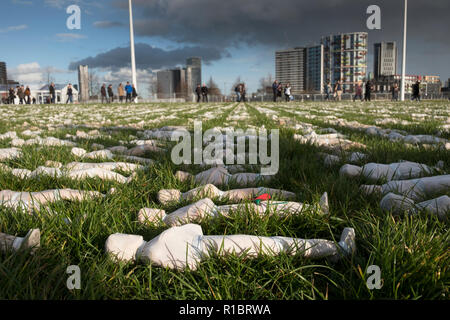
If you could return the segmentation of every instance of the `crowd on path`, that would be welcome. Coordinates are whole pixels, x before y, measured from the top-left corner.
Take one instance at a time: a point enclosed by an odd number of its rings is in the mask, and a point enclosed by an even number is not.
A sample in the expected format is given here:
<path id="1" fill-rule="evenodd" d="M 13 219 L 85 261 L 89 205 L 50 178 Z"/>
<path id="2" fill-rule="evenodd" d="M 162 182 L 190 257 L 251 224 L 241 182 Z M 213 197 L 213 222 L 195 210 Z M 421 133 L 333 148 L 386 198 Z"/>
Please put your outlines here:
<path id="1" fill-rule="evenodd" d="M 237 102 L 246 102 L 246 88 L 245 83 L 239 83 L 241 84 L 237 84 L 234 90 L 235 90 L 236 98 Z"/>
<path id="2" fill-rule="evenodd" d="M 126 103 L 135 101 L 138 96 L 136 89 L 134 84 L 130 84 L 128 81 L 125 87 L 120 83 L 117 89 L 118 96 L 118 102 L 122 103 L 125 100 Z M 105 83 L 103 84 L 100 90 L 101 96 L 101 103 L 113 103 L 115 95 L 113 90 L 112 83 L 107 88 Z"/>

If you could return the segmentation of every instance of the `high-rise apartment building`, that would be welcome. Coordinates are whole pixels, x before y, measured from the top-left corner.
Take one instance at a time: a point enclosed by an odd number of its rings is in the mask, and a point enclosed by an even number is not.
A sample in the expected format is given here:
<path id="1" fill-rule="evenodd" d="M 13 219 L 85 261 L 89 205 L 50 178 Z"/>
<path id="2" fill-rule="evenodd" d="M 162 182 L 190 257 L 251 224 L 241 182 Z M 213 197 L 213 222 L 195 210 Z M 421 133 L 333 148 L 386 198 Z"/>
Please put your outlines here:
<path id="1" fill-rule="evenodd" d="M 322 93 L 324 89 L 324 45 L 319 45 L 317 46 L 306 47 L 306 91 L 309 93 Z"/>
<path id="2" fill-rule="evenodd" d="M 0 85 L 6 85 L 7 83 L 7 72 L 6 63 L 4 62 L 0 62 Z"/>
<path id="3" fill-rule="evenodd" d="M 397 74 L 397 63 L 398 51 L 397 47 L 396 42 L 383 42 L 374 44 L 374 76 L 376 80 L 383 76 L 391 76 Z"/>
<path id="4" fill-rule="evenodd" d="M 79 101 L 85 103 L 89 102 L 90 95 L 89 94 L 89 75 L 88 66 L 86 65 L 80 65 L 78 68 L 78 78 L 79 86 L 78 84 L 79 91 L 78 89 L 79 95 Z"/>
<path id="5" fill-rule="evenodd" d="M 191 68 L 191 80 L 190 87 L 194 89 L 194 91 L 198 84 L 202 85 L 202 61 L 200 57 L 191 57 L 186 60 L 186 68 Z"/>
<path id="6" fill-rule="evenodd" d="M 276 74 L 276 78 L 283 86 L 290 82 L 292 95 L 299 94 L 303 93 L 306 89 L 306 48 L 294 48 L 293 49 L 281 50 L 276 52 L 275 57 Z"/>
<path id="7" fill-rule="evenodd" d="M 322 38 L 322 43 L 324 47 L 324 78 L 325 84 L 328 80 L 334 86 L 338 81 L 342 81 L 344 90 L 350 92 L 354 90 L 354 86 L 360 81 L 365 81 L 368 75 L 367 73 L 368 35 L 366 32 L 358 32 L 354 33 L 347 33 L 327 36 Z"/>

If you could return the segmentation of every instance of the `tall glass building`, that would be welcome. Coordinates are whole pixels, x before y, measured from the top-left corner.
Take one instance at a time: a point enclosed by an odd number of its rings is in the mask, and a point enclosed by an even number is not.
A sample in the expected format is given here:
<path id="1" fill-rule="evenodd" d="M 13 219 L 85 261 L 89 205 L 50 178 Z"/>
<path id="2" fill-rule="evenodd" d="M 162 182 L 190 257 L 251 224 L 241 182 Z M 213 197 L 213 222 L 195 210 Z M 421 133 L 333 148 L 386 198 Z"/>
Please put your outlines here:
<path id="1" fill-rule="evenodd" d="M 365 32 L 357 32 L 355 33 L 347 33 L 327 36 L 322 38 L 322 44 L 324 47 L 324 76 L 325 84 L 328 80 L 334 86 L 340 79 L 343 83 L 344 91 L 353 92 L 356 83 L 366 81 L 367 75 L 368 34 Z"/>

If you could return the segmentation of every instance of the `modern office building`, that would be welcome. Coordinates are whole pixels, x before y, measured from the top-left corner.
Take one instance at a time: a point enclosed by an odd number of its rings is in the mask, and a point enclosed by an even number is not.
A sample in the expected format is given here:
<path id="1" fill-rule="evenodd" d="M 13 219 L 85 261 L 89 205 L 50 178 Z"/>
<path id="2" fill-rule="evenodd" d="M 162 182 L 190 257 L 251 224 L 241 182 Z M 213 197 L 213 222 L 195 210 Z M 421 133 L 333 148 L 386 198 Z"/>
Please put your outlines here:
<path id="1" fill-rule="evenodd" d="M 191 57 L 186 60 L 186 68 L 191 68 L 191 75 L 192 73 L 190 87 L 195 89 L 196 88 L 198 84 L 202 85 L 202 61 L 200 57 Z"/>
<path id="2" fill-rule="evenodd" d="M 322 38 L 322 44 L 324 47 L 324 82 L 330 81 L 333 87 L 338 81 L 342 81 L 344 91 L 351 92 L 354 90 L 354 86 L 360 81 L 366 80 L 367 74 L 368 34 L 365 32 L 358 32 L 354 33 L 346 33 L 327 36 Z"/>
<path id="3" fill-rule="evenodd" d="M 397 74 L 398 49 L 395 41 L 393 42 L 383 42 L 374 44 L 374 74 L 375 80 L 382 76 L 391 76 Z"/>
<path id="4" fill-rule="evenodd" d="M 78 91 L 80 96 L 79 98 L 80 102 L 85 103 L 89 102 L 89 96 L 90 98 L 89 91 L 89 75 L 88 66 L 86 65 L 80 65 L 78 68 L 78 80 L 79 84 L 78 86 L 79 90 Z"/>
<path id="5" fill-rule="evenodd" d="M 311 93 L 322 93 L 324 90 L 324 45 L 319 45 L 317 46 L 306 47 L 306 92 Z"/>
<path id="6" fill-rule="evenodd" d="M 7 72 L 6 63 L 4 62 L 0 62 L 0 85 L 6 85 L 7 83 L 8 78 L 7 77 Z"/>
<path id="7" fill-rule="evenodd" d="M 157 73 L 157 95 L 158 99 L 167 99 L 174 98 L 174 92 L 173 85 L 174 81 L 173 74 L 171 70 L 163 70 L 158 72 Z"/>
<path id="8" fill-rule="evenodd" d="M 298 47 L 291 49 L 276 51 L 275 56 L 276 78 L 283 86 L 290 82 L 291 88 L 292 95 L 304 93 L 306 89 L 306 49 Z"/>

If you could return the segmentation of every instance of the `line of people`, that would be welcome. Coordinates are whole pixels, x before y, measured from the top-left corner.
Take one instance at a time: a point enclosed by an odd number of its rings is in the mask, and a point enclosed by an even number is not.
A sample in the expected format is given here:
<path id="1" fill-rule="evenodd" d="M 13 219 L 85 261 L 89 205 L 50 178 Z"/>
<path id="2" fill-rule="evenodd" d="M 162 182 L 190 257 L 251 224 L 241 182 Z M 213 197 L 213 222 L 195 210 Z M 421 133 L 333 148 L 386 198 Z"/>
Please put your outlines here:
<path id="1" fill-rule="evenodd" d="M 8 100 L 8 104 L 13 104 L 15 103 L 16 95 L 19 100 L 19 104 L 33 104 L 37 103 L 35 97 L 31 98 L 31 91 L 28 85 L 26 88 L 22 85 L 21 86 L 17 86 L 15 90 L 12 86 L 9 90 Z"/>
<path id="2" fill-rule="evenodd" d="M 284 98 L 286 102 L 289 102 L 294 100 L 294 96 L 292 94 L 292 88 L 290 84 L 291 83 L 288 83 L 283 87 L 282 83 L 280 83 L 276 79 L 272 85 L 273 97 L 273 101 L 277 103 L 278 98 L 282 98 L 284 93 Z"/>
<path id="3" fill-rule="evenodd" d="M 125 87 L 120 83 L 117 89 L 118 94 L 119 102 L 123 102 L 123 101 L 125 97 L 126 103 L 134 101 L 138 96 L 136 89 L 134 84 L 131 85 L 128 81 Z M 111 84 L 106 89 L 106 84 L 103 84 L 100 91 L 101 95 L 101 102 L 104 103 L 113 103 L 114 101 L 114 93 L 113 88 Z"/>
<path id="4" fill-rule="evenodd" d="M 205 83 L 201 86 L 202 85 L 198 84 L 196 90 L 195 88 L 195 92 L 197 95 L 197 102 L 199 103 L 201 99 L 202 101 L 203 102 L 208 102 L 208 94 L 209 90 Z"/>

